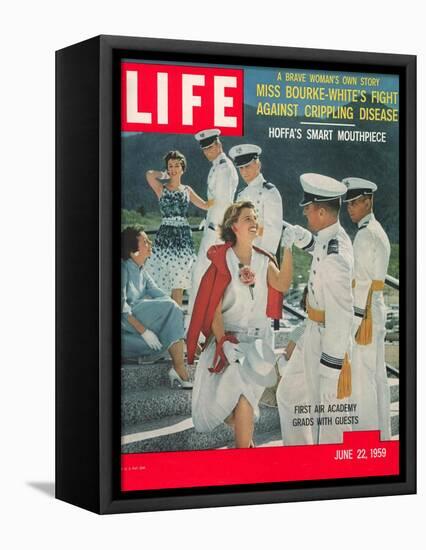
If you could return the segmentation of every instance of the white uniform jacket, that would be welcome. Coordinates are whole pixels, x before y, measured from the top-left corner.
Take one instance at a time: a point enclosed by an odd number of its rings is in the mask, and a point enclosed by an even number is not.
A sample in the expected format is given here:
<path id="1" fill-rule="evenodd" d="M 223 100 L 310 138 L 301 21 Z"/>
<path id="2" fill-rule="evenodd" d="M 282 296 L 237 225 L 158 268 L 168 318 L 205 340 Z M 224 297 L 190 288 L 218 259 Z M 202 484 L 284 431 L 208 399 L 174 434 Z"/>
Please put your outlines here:
<path id="1" fill-rule="evenodd" d="M 385 280 L 388 268 L 390 255 L 390 244 L 387 236 L 380 223 L 376 219 L 372 213 L 364 217 L 358 224 L 359 229 L 355 238 L 353 247 L 354 249 L 355 267 L 354 274 L 355 283 L 354 294 L 354 313 L 359 325 L 364 315 L 369 290 L 373 280 Z M 373 300 L 379 295 L 373 292 Z"/>
<path id="2" fill-rule="evenodd" d="M 238 183 L 238 174 L 234 165 L 230 159 L 222 152 L 217 158 L 213 160 L 211 168 L 208 175 L 207 186 L 207 197 L 211 204 L 207 212 L 203 235 L 192 275 L 192 285 L 189 298 L 188 312 L 191 313 L 201 279 L 211 262 L 207 259 L 207 251 L 211 246 L 220 242 L 218 231 L 218 225 L 222 223 L 225 211 L 233 202 Z"/>
<path id="3" fill-rule="evenodd" d="M 267 182 L 261 173 L 256 178 L 249 183 L 245 189 L 238 194 L 238 201 L 248 200 L 254 203 L 257 212 L 259 224 L 263 229 L 263 234 L 254 241 L 255 245 L 266 250 L 275 255 L 277 251 L 282 232 L 283 208 L 282 200 L 279 190 L 271 183 Z"/>
<path id="4" fill-rule="evenodd" d="M 352 358 L 353 374 L 353 399 L 358 405 L 359 423 L 356 429 L 361 430 L 380 430 L 382 440 L 389 440 L 391 436 L 390 393 L 385 362 L 386 308 L 382 291 L 374 291 L 371 296 L 372 340 L 368 345 L 354 343 Z M 363 318 L 369 291 L 373 280 L 385 281 L 389 262 L 390 252 L 390 244 L 387 236 L 382 227 L 373 214 L 369 214 L 358 223 L 359 229 L 354 241 L 355 273 L 354 301 L 355 329 L 359 326 Z"/>
<path id="5" fill-rule="evenodd" d="M 229 205 L 233 203 L 238 183 L 238 173 L 232 161 L 222 152 L 217 158 L 213 160 L 208 176 L 207 183 L 207 196 L 208 200 L 212 201 L 212 206 L 208 209 L 206 219 L 206 232 L 210 227 L 210 231 L 215 231 L 218 225 L 222 223 L 225 211 Z"/>
<path id="6" fill-rule="evenodd" d="M 308 302 L 312 308 L 325 311 L 325 323 L 321 330 L 321 337 L 320 374 L 329 377 L 338 378 L 346 352 L 350 354 L 353 317 L 352 281 L 354 264 L 352 243 L 346 232 L 337 221 L 335 224 L 319 231 L 315 239 L 311 240 L 310 250 L 313 255 L 308 284 Z M 308 324 L 314 322 L 308 320 Z"/>

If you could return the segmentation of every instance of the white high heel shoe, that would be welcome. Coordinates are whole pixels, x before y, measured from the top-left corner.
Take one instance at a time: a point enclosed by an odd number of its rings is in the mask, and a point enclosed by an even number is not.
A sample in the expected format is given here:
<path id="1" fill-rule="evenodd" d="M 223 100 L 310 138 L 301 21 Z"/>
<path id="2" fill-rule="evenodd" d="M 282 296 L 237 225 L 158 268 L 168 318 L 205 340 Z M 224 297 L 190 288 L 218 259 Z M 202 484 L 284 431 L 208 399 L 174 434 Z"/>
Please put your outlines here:
<path id="1" fill-rule="evenodd" d="M 183 380 L 173 368 L 171 368 L 168 373 L 169 378 L 171 386 L 174 389 L 191 389 L 193 388 L 193 384 L 189 381 Z"/>

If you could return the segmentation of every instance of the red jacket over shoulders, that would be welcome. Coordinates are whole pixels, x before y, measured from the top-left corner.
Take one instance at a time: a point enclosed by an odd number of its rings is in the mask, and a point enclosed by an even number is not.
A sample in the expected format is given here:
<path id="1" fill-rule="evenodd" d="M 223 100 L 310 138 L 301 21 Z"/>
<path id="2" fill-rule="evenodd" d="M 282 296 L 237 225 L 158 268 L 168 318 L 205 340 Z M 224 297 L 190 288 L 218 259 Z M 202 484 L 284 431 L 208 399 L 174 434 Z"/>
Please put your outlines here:
<path id="1" fill-rule="evenodd" d="M 187 344 L 188 364 L 193 363 L 199 336 L 202 331 L 207 340 L 211 333 L 211 328 L 215 312 L 218 305 L 223 296 L 225 291 L 231 280 L 231 275 L 226 262 L 226 254 L 228 250 L 232 245 L 231 243 L 212 245 L 207 252 L 207 257 L 212 262 L 202 278 L 194 304 L 191 320 L 188 330 L 187 337 Z M 273 319 L 280 319 L 282 316 L 283 294 L 274 289 L 268 284 L 268 295 L 266 315 Z M 267 252 L 255 246 L 253 248 L 258 252 L 267 256 L 276 264 L 275 258 Z"/>

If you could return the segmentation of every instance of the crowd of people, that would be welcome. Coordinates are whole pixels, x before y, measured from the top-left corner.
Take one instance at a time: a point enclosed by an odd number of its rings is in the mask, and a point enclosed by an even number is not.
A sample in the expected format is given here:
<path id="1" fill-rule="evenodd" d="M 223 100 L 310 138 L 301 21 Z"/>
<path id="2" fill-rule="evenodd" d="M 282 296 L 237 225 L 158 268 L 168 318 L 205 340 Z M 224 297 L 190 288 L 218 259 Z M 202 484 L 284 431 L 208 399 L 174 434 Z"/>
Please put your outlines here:
<path id="1" fill-rule="evenodd" d="M 324 175 L 310 173 L 300 175 L 303 198 L 300 205 L 307 220 L 307 228 L 284 222 L 282 200 L 279 190 L 262 176 L 261 148 L 250 143 L 231 147 L 228 158 L 224 151 L 219 129 L 208 129 L 194 135 L 205 157 L 211 163 L 205 200 L 182 181 L 187 165 L 185 157 L 179 150 L 166 153 L 164 170 L 148 170 L 145 179 L 158 198 L 162 221 L 153 245 L 144 230 L 129 226 L 122 233 L 122 357 L 133 357 L 169 353 L 172 363 L 169 376 L 172 387 L 192 390 L 192 418 L 196 431 L 207 432 L 224 422 L 233 428 L 236 448 L 253 448 L 254 425 L 259 416 L 259 402 L 265 388 L 277 386 L 276 359 L 271 320 L 282 318 L 284 296 L 293 279 L 293 245 L 312 255 L 311 266 L 303 303 L 308 318 L 292 338 L 282 359 L 281 378 L 276 390 L 283 444 L 294 445 L 341 442 L 344 430 L 380 430 L 382 439 L 390 439 L 390 402 L 384 355 L 386 312 L 383 297 L 383 288 L 390 256 L 389 239 L 372 212 L 376 184 L 354 176 L 340 181 Z M 196 255 L 187 215 L 190 203 L 207 212 L 201 243 Z M 339 222 L 339 212 L 343 202 L 358 230 L 353 243 Z M 339 422 L 326 422 L 328 410 L 341 411 Z M 186 327 L 182 306 L 184 289 L 189 296 Z M 194 364 L 197 357 L 195 377 L 191 382 L 186 365 Z M 239 173 L 245 184 L 244 190 L 236 196 Z M 280 246 L 282 250 L 280 266 L 275 256 Z M 356 422 L 349 412 L 356 410 Z"/>

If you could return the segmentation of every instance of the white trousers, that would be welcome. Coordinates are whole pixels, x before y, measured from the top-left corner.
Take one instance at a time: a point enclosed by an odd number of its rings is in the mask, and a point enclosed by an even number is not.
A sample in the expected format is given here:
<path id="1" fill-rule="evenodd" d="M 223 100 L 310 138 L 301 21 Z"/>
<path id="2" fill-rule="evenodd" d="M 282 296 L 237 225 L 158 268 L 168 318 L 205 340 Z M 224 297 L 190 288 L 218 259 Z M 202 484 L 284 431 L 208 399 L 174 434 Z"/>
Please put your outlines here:
<path id="1" fill-rule="evenodd" d="M 284 369 L 283 375 L 277 390 L 277 399 L 279 411 L 282 436 L 284 445 L 299 445 L 333 443 L 343 443 L 343 433 L 351 430 L 355 420 L 356 412 L 341 411 L 340 408 L 351 405 L 348 399 L 337 399 L 337 387 L 340 370 L 328 368 L 320 365 L 321 349 L 321 327 L 316 323 L 308 321 L 306 329 L 293 352 L 292 357 Z"/>
<path id="2" fill-rule="evenodd" d="M 387 376 L 385 361 L 385 310 L 373 308 L 373 334 L 372 343 L 368 345 L 361 345 L 354 343 L 352 357 L 353 389 L 352 400 L 357 403 L 359 420 L 356 430 L 380 430 L 382 440 L 391 440 L 390 391 Z"/>
<path id="3" fill-rule="evenodd" d="M 304 336 L 303 334 L 293 351 L 290 360 L 286 363 L 282 373 L 282 377 L 278 386 L 276 395 L 279 413 L 283 445 L 309 445 L 313 444 L 313 436 L 312 423 L 314 420 L 314 416 L 308 407 L 312 408 L 312 404 L 309 401 L 305 378 L 303 355 L 303 344 Z"/>

